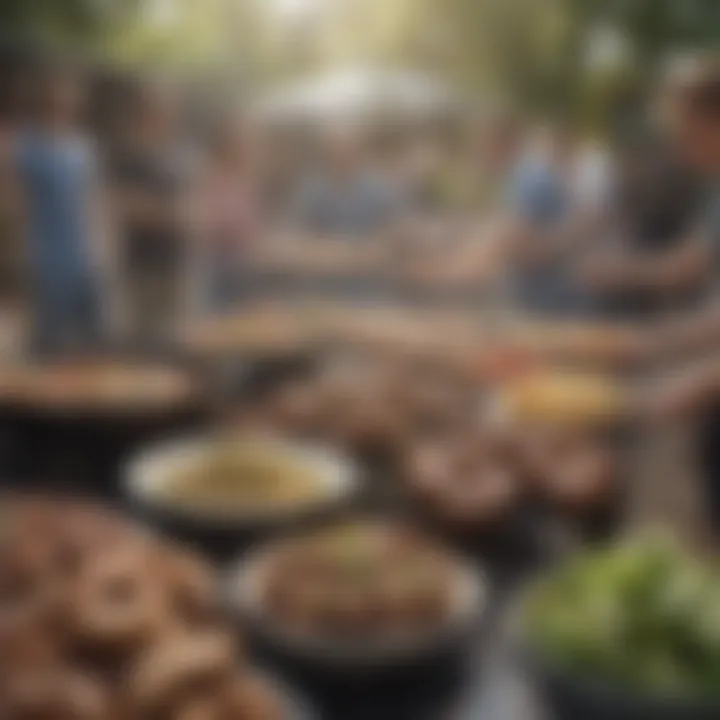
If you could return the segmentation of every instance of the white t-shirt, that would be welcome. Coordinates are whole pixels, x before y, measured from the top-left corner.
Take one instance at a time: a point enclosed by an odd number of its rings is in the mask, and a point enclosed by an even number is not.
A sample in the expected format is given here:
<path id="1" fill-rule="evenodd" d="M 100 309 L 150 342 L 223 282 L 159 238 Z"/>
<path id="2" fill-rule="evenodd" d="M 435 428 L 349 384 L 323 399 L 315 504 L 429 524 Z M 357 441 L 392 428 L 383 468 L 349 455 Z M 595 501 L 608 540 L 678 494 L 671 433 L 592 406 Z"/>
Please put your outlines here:
<path id="1" fill-rule="evenodd" d="M 577 205 L 596 212 L 602 211 L 607 208 L 610 201 L 611 189 L 613 182 L 613 168 L 610 154 L 603 148 L 593 147 L 580 152 L 576 165 L 572 187 Z"/>

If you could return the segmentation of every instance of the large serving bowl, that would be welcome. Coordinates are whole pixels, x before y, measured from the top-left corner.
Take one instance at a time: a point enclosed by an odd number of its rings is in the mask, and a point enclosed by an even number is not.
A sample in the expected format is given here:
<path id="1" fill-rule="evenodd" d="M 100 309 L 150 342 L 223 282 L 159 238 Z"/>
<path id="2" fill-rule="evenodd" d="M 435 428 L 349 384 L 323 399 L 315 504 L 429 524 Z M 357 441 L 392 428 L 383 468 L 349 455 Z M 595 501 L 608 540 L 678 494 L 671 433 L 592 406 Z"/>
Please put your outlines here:
<path id="1" fill-rule="evenodd" d="M 527 482 L 529 491 L 539 506 L 567 522 L 588 539 L 605 539 L 618 529 L 623 518 L 634 459 L 637 391 L 635 384 L 606 374 L 538 368 L 503 383 L 490 399 L 486 411 L 492 422 L 516 438 L 514 459 Z"/>
<path id="2" fill-rule="evenodd" d="M 8 496 L 0 499 L 3 522 L 3 545 L 0 564 L 3 621 L 0 625 L 0 715 L 4 718 L 39 717 L 51 718 L 164 717 L 198 716 L 205 717 L 235 717 L 250 720 L 295 720 L 306 717 L 285 692 L 258 678 L 237 643 L 219 597 L 216 572 L 197 558 L 171 546 L 102 507 L 39 497 Z"/>
<path id="3" fill-rule="evenodd" d="M 718 585 L 715 576 L 698 562 L 653 539 L 580 560 L 529 590 L 517 616 L 524 659 L 552 713 L 561 720 L 584 717 L 594 720 L 701 720 L 720 717 L 717 672 L 720 649 L 717 614 Z"/>
<path id="4" fill-rule="evenodd" d="M 377 577 L 368 565 L 367 585 L 360 589 L 334 562 L 345 563 L 348 537 L 353 545 L 356 537 L 385 533 L 398 542 L 415 542 L 415 534 L 404 536 L 406 530 L 388 521 L 364 521 L 286 538 L 259 548 L 240 561 L 229 575 L 227 592 L 230 605 L 261 649 L 301 678 L 330 685 L 374 687 L 414 677 L 431 677 L 465 657 L 476 644 L 489 608 L 490 592 L 484 575 L 461 559 L 424 540 L 401 561 L 392 547 L 379 551 L 372 562 L 380 564 Z M 303 555 L 317 541 L 334 557 L 325 568 L 329 573 L 339 572 L 337 583 L 322 584 L 322 561 L 315 577 L 310 560 L 306 578 L 292 573 L 313 555 Z M 429 582 L 421 589 L 401 585 L 415 562 L 427 560 L 443 577 L 437 584 Z M 306 599 L 304 592 L 316 592 L 317 605 Z M 299 597 L 297 606 L 285 606 L 285 598 Z M 363 549 L 357 546 L 350 552 L 363 555 Z M 383 583 L 395 584 L 393 594 Z M 357 556 L 350 563 L 365 561 Z M 332 586 L 332 593 L 322 595 Z"/>
<path id="5" fill-rule="evenodd" d="M 291 441 L 265 435 L 232 434 L 227 436 L 207 436 L 173 441 L 149 448 L 135 456 L 128 464 L 124 489 L 131 504 L 145 517 L 169 534 L 190 543 L 218 558 L 232 556 L 260 537 L 330 515 L 343 507 L 356 491 L 358 481 L 352 461 L 326 447 Z"/>

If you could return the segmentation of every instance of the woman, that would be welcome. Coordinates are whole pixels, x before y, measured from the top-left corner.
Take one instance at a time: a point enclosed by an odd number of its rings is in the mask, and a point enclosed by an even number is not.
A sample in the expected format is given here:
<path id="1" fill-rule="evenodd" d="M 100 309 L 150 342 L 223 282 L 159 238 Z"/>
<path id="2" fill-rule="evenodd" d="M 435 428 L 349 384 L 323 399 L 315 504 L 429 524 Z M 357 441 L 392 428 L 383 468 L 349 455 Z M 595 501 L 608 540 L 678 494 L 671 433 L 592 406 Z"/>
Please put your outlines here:
<path id="1" fill-rule="evenodd" d="M 256 146 L 253 142 L 252 159 L 249 150 L 250 144 L 247 129 L 242 123 L 232 122 L 221 128 L 215 139 L 207 165 L 198 182 L 194 195 L 193 211 L 196 292 L 202 307 L 209 312 L 222 312 L 232 308 L 242 297 L 242 267 L 250 249 L 255 243 L 260 232 L 260 196 L 254 159 Z"/>

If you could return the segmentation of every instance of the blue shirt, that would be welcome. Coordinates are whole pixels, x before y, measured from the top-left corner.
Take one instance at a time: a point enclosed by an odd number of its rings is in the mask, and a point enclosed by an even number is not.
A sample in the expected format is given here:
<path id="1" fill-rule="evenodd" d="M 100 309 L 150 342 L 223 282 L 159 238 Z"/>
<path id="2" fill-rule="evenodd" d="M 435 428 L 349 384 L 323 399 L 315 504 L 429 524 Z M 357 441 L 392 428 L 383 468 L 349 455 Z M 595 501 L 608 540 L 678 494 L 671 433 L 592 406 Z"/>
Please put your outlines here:
<path id="1" fill-rule="evenodd" d="M 528 160 L 520 164 L 511 181 L 510 194 L 510 201 L 511 209 L 516 215 L 541 228 L 547 228 L 560 221 L 569 209 L 570 201 L 562 180 L 550 166 L 540 160 Z"/>
<path id="2" fill-rule="evenodd" d="M 316 176 L 308 179 L 302 187 L 297 210 L 300 221 L 307 230 L 318 233 L 345 236 L 361 236 L 374 233 L 384 228 L 399 217 L 406 208 L 405 202 L 397 188 L 380 175 L 368 172 L 361 172 L 357 176 L 348 178 L 344 181 L 335 181 L 332 177 Z"/>
<path id="3" fill-rule="evenodd" d="M 90 270 L 89 255 L 89 198 L 96 175 L 94 157 L 89 145 L 80 138 L 55 138 L 34 132 L 21 139 L 16 148 L 16 162 L 27 195 L 29 215 L 29 247 L 31 260 L 40 282 L 53 287 L 62 287 L 87 277 Z"/>

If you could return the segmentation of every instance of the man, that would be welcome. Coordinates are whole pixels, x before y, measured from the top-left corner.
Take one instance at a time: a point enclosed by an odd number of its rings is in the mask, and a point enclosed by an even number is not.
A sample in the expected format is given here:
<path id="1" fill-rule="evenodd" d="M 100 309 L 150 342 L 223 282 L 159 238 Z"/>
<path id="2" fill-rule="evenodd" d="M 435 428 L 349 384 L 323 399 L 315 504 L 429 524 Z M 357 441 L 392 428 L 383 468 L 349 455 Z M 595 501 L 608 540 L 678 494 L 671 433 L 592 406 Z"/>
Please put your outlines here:
<path id="1" fill-rule="evenodd" d="M 503 230 L 503 241 L 510 256 L 511 272 L 510 282 L 515 301 L 521 306 L 532 311 L 564 314 L 584 311 L 583 299 L 569 272 L 569 266 L 582 225 L 583 218 L 577 203 L 573 185 L 576 168 L 576 143 L 572 132 L 563 126 L 556 126 L 544 131 L 538 144 L 520 161 L 510 182 L 509 221 Z"/>
<path id="2" fill-rule="evenodd" d="M 673 77 L 665 84 L 660 95 L 662 111 L 662 136 L 658 138 L 648 134 L 624 150 L 615 210 L 618 221 L 615 226 L 619 241 L 613 251 L 591 258 L 585 269 L 584 278 L 609 305 L 628 302 L 652 310 L 670 309 L 703 298 L 711 288 L 714 278 L 718 222 L 712 218 L 713 208 L 702 210 L 703 185 L 711 186 L 718 168 L 712 169 L 713 117 L 711 81 L 704 79 L 709 71 L 698 67 L 692 72 Z"/>
<path id="3" fill-rule="evenodd" d="M 348 130 L 336 129 L 329 132 L 324 139 L 323 165 L 318 172 L 305 180 L 296 199 L 295 215 L 305 230 L 315 234 L 345 237 L 370 236 L 387 229 L 400 219 L 406 208 L 406 204 L 398 187 L 394 186 L 385 176 L 370 165 L 370 159 L 358 137 Z"/>
<path id="4" fill-rule="evenodd" d="M 105 268 L 107 231 L 101 207 L 97 161 L 91 144 L 83 131 L 81 122 L 85 100 L 82 82 L 72 71 L 55 69 L 46 72 L 35 81 L 36 99 L 34 117 L 27 128 L 18 132 L 5 156 L 13 173 L 23 202 L 28 232 L 28 252 L 35 300 L 33 343 L 36 351 L 46 354 L 85 348 L 100 341 L 102 329 L 101 297 L 102 272 Z"/>
<path id="5" fill-rule="evenodd" d="M 686 251 L 699 277 L 708 277 L 717 284 L 717 253 L 720 248 L 720 57 L 699 60 L 693 71 L 674 81 L 670 88 L 665 107 L 666 126 L 679 152 L 705 179 L 708 186 L 706 206 L 698 222 L 693 242 Z M 668 344 L 686 346 L 689 350 L 700 351 L 720 342 L 720 308 L 713 302 L 703 311 L 670 326 L 664 336 Z"/>
<path id="6" fill-rule="evenodd" d="M 707 207 L 693 237 L 659 268 L 670 281 L 705 278 L 717 281 L 717 252 L 720 239 L 720 103 L 720 56 L 700 59 L 691 70 L 670 85 L 665 108 L 668 132 L 679 152 L 706 179 L 710 189 Z M 698 448 L 700 462 L 703 473 L 704 499 L 716 531 L 720 526 L 720 365 L 717 353 L 702 360 L 695 360 L 686 368 L 673 373 L 670 379 L 650 393 L 648 403 L 655 414 L 679 416 L 685 419 L 694 414 L 703 417 L 699 427 Z M 717 307 L 712 307 L 685 321 L 665 336 L 665 342 L 672 347 L 682 343 L 695 346 L 695 352 L 704 346 L 705 352 L 720 339 L 720 313 Z"/>
<path id="7" fill-rule="evenodd" d="M 141 88 L 126 124 L 125 132 L 113 164 L 115 209 L 120 221 L 121 262 L 126 298 L 126 317 L 131 337 L 140 342 L 156 341 L 171 331 L 178 319 L 184 300 L 188 250 L 187 203 L 192 164 L 190 157 L 179 141 L 175 97 L 163 86 L 148 83 Z"/>

